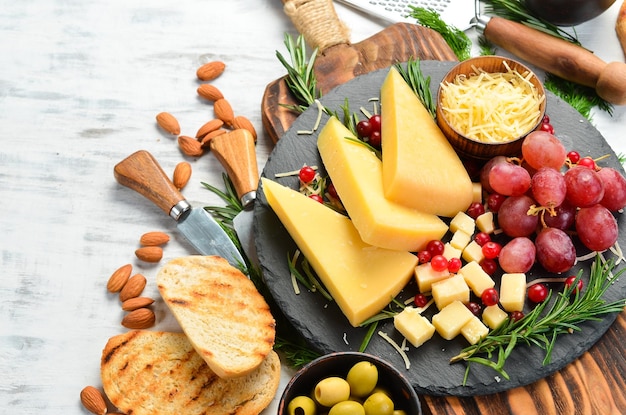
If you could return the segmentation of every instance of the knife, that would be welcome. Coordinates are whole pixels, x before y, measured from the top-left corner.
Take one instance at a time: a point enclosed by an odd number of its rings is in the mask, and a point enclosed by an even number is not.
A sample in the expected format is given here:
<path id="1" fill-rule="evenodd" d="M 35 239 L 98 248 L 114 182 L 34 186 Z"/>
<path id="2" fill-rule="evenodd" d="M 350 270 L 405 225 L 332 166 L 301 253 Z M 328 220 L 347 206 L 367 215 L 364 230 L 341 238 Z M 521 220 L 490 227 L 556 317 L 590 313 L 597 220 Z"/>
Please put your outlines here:
<path id="1" fill-rule="evenodd" d="M 145 150 L 139 150 L 118 163 L 114 168 L 114 176 L 119 183 L 139 193 L 151 201 L 177 222 L 177 227 L 195 249 L 203 255 L 215 255 L 225 258 L 232 265 L 241 269 L 245 268 L 246 264 L 239 251 L 229 236 L 204 208 L 193 208 L 185 198 L 176 188 L 153 156 Z"/>
<path id="2" fill-rule="evenodd" d="M 253 225 L 253 209 L 259 181 L 259 176 L 254 137 L 247 129 L 236 129 L 230 132 L 213 137 L 210 142 L 210 150 L 221 163 L 233 184 L 243 208 L 243 210 L 233 218 L 233 225 L 245 254 L 251 262 L 258 264 L 252 229 Z"/>

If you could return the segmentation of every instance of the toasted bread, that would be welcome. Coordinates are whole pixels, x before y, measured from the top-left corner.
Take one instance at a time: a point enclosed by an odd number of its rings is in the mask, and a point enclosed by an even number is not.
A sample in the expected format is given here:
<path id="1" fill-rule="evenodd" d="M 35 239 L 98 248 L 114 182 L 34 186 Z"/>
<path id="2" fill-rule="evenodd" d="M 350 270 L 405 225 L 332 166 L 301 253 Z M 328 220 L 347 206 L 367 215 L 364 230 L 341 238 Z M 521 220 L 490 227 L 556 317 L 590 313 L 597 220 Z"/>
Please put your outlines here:
<path id="1" fill-rule="evenodd" d="M 221 257 L 194 255 L 171 260 L 160 269 L 157 275 L 157 285 L 162 297 L 196 350 L 205 360 L 211 369 L 222 378 L 230 378 L 245 375 L 258 367 L 273 347 L 275 336 L 275 321 L 267 303 L 249 278 Z"/>
<path id="2" fill-rule="evenodd" d="M 108 398 L 119 411 L 134 415 L 178 414 L 193 415 L 222 415 L 226 414 L 257 415 L 270 404 L 276 393 L 280 379 L 280 360 L 274 351 L 270 352 L 258 367 L 248 375 L 233 379 L 223 379 L 217 376 L 195 350 L 184 333 L 148 331 L 130 331 L 110 338 L 103 351 L 101 362 L 101 377 L 104 390 Z"/>

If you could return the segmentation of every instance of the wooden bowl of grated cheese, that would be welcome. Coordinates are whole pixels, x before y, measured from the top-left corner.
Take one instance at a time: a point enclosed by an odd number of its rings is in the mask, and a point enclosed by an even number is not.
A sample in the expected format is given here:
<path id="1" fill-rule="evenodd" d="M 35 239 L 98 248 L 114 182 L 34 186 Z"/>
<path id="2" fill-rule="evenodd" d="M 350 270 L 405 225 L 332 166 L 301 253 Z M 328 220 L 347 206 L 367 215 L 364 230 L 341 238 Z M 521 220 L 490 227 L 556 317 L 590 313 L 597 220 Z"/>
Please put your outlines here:
<path id="1" fill-rule="evenodd" d="M 525 136 L 540 126 L 546 109 L 546 99 L 543 84 L 531 70 L 520 62 L 504 57 L 491 55 L 472 58 L 457 64 L 444 77 L 439 87 L 437 98 L 437 124 L 460 156 L 473 159 L 486 160 L 498 155 L 514 156 L 520 153 L 522 143 Z"/>

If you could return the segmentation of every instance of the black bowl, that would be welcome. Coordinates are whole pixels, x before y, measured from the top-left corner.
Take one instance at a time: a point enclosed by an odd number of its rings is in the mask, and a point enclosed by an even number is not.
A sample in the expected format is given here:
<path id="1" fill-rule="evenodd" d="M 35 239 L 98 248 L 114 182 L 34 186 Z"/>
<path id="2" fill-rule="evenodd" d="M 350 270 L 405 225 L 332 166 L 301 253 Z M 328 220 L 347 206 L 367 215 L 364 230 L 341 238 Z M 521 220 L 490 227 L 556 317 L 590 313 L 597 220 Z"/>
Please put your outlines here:
<path id="1" fill-rule="evenodd" d="M 573 26 L 590 20 L 598 16 L 608 9 L 616 0 L 525 0 L 526 5 L 531 12 L 537 16 L 553 24 L 560 26 Z"/>
<path id="2" fill-rule="evenodd" d="M 361 361 L 368 361 L 376 365 L 379 375 L 378 385 L 391 393 L 396 409 L 403 409 L 408 415 L 422 415 L 420 402 L 417 394 L 407 377 L 394 367 L 381 358 L 366 353 L 354 352 L 336 352 L 319 357 L 298 370 L 286 386 L 279 403 L 278 415 L 288 415 L 288 404 L 294 398 L 301 395 L 310 396 L 316 384 L 321 380 L 330 376 L 337 376 L 345 378 L 350 368 L 355 364 Z"/>

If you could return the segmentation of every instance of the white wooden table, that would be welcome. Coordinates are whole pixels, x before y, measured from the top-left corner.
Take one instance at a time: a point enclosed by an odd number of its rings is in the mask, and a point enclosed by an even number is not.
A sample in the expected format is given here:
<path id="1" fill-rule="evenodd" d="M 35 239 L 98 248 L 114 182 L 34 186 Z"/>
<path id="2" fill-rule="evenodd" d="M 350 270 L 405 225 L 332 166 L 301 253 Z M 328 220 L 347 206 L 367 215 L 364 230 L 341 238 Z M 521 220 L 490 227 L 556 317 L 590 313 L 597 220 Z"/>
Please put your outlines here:
<path id="1" fill-rule="evenodd" d="M 236 112 L 251 119 L 260 134 L 257 150 L 261 169 L 273 145 L 261 132 L 260 102 L 266 84 L 286 73 L 275 56 L 276 49 L 284 53 L 283 33 L 296 34 L 279 1 L 158 0 L 131 2 L 38 0 L 16 1 L 0 0 L 0 191 L 4 207 L 0 223 L 0 407 L 3 413 L 24 414 L 86 413 L 79 403 L 79 392 L 85 385 L 100 385 L 99 368 L 101 350 L 109 337 L 126 330 L 119 324 L 123 315 L 117 297 L 106 292 L 106 280 L 116 268 L 129 262 L 149 279 L 145 294 L 158 298 L 154 277 L 159 266 L 139 262 L 134 255 L 140 234 L 154 230 L 168 231 L 173 238 L 165 248 L 164 260 L 194 253 L 174 230 L 174 222 L 146 200 L 115 182 L 112 167 L 131 152 L 143 148 L 153 153 L 169 173 L 180 160 L 191 162 L 194 174 L 184 192 L 189 200 L 209 205 L 222 202 L 200 182 L 221 186 L 221 166 L 211 155 L 188 159 L 179 152 L 175 139 L 161 132 L 155 125 L 155 114 L 167 110 L 179 118 L 183 134 L 194 135 L 199 126 L 213 117 L 211 106 L 197 98 L 195 68 L 210 60 L 222 60 L 227 66 L 225 73 L 214 82 L 228 98 Z M 580 39 L 606 62 L 625 59 L 613 31 L 618 3 L 598 18 L 577 28 Z M 626 126 L 626 107 L 616 107 L 613 117 L 597 112 L 593 121 L 617 153 L 626 153 L 623 131 Z M 351 29 L 354 42 L 380 31 L 383 25 L 338 3 L 337 12 Z M 163 304 L 156 303 L 158 329 L 176 329 Z M 264 413 L 273 414 L 282 386 L 274 402 Z M 283 386 L 291 371 L 286 369 Z"/>

